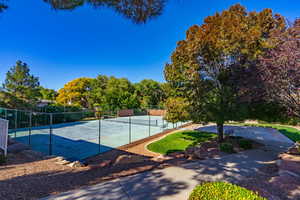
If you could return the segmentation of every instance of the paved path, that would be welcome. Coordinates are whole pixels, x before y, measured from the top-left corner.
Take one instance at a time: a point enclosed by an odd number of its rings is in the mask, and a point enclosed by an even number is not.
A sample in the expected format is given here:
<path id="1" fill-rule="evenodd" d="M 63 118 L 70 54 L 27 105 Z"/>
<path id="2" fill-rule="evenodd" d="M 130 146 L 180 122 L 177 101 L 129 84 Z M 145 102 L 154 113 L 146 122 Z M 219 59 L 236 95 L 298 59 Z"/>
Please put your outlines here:
<path id="1" fill-rule="evenodd" d="M 263 142 L 267 145 L 261 149 L 251 150 L 214 159 L 199 161 L 190 163 L 177 167 L 171 167 L 163 169 L 159 169 L 142 173 L 132 176 L 122 178 L 75 190 L 44 198 L 44 200 L 104 200 L 179 200 L 186 200 L 194 187 L 203 181 L 224 181 L 237 182 L 246 177 L 255 175 L 258 169 L 268 162 L 272 161 L 277 158 L 277 154 L 290 146 L 292 142 L 278 132 L 271 131 L 271 129 L 256 129 L 255 134 L 251 134 L 244 128 L 244 136 Z M 214 127 L 208 127 L 212 130 Z"/>

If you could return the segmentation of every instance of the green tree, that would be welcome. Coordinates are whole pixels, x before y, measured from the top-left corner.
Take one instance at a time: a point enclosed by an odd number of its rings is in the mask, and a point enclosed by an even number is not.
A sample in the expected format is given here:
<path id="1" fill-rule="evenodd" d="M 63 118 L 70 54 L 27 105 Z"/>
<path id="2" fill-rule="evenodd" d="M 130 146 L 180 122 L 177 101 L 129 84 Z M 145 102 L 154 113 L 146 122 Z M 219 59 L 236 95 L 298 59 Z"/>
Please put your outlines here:
<path id="1" fill-rule="evenodd" d="M 105 101 L 103 110 L 115 110 L 119 109 L 136 108 L 139 106 L 138 102 L 137 97 L 134 91 L 135 91 L 134 87 L 130 82 L 129 80 L 124 78 L 120 78 L 110 77 L 107 83 L 107 87 L 105 91 Z"/>
<path id="2" fill-rule="evenodd" d="M 107 87 L 107 83 L 109 79 L 107 76 L 102 75 L 98 75 L 96 78 L 91 81 L 91 92 L 89 100 L 90 102 L 90 106 L 91 104 L 93 108 L 98 107 L 103 107 L 105 103 L 105 92 Z"/>
<path id="3" fill-rule="evenodd" d="M 13 108 L 24 109 L 28 109 L 32 108 L 32 105 L 13 95 L 3 90 L 0 90 L 0 107 L 10 108 L 15 109 Z"/>
<path id="4" fill-rule="evenodd" d="M 165 66 L 165 78 L 174 90 L 178 92 L 178 96 L 184 97 L 188 103 L 190 118 L 195 121 L 200 122 L 206 122 L 211 121 L 216 122 L 219 136 L 219 141 L 223 141 L 223 124 L 229 120 L 236 120 L 241 119 L 245 116 L 244 107 L 252 97 L 250 91 L 243 82 L 251 79 L 247 73 L 255 66 L 258 56 L 262 54 L 265 49 L 272 47 L 267 40 L 271 35 L 272 32 L 285 27 L 285 20 L 279 15 L 274 15 L 270 9 L 266 9 L 260 12 L 247 12 L 243 6 L 237 4 L 222 12 L 206 18 L 202 26 L 194 25 L 188 29 L 185 40 L 178 42 L 176 50 L 172 53 L 171 62 Z M 245 79 L 241 80 L 242 75 Z"/>
<path id="5" fill-rule="evenodd" d="M 55 90 L 51 89 L 45 88 L 41 86 L 40 88 L 41 98 L 41 99 L 55 101 L 57 96 L 58 96 L 58 94 Z"/>
<path id="6" fill-rule="evenodd" d="M 169 97 L 166 102 L 165 105 L 167 112 L 165 116 L 165 119 L 170 122 L 175 123 L 184 121 L 188 121 L 190 118 L 189 109 L 188 111 L 189 106 L 188 102 L 185 98 L 181 97 Z"/>
<path id="7" fill-rule="evenodd" d="M 3 85 L 4 89 L 10 94 L 24 101 L 33 105 L 35 104 L 40 96 L 39 87 L 40 85 L 38 77 L 36 77 L 30 74 L 30 70 L 27 64 L 22 62 L 23 61 L 17 61 L 15 66 L 14 66 L 7 72 L 5 81 Z"/>
<path id="8" fill-rule="evenodd" d="M 164 96 L 162 88 L 160 83 L 156 81 L 149 79 L 145 79 L 135 85 L 136 93 L 140 102 L 142 108 L 151 108 L 151 106 L 159 106 L 159 105 L 163 99 Z"/>

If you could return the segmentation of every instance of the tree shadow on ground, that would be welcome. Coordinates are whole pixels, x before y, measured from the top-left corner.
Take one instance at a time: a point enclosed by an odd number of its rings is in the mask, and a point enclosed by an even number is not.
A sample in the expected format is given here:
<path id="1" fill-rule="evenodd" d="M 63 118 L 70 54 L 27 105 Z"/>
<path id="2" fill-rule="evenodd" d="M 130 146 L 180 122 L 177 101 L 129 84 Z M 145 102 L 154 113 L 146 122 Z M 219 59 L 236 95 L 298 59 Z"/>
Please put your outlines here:
<path id="1" fill-rule="evenodd" d="M 125 199 L 114 195 L 115 195 L 115 190 L 119 190 L 120 188 L 114 181 L 101 183 L 104 181 L 113 179 L 119 177 L 135 174 L 141 171 L 147 171 L 159 166 L 161 163 L 150 160 L 145 156 L 142 157 L 146 160 L 144 162 L 132 163 L 121 165 L 123 164 L 118 164 L 105 167 L 99 167 L 99 164 L 108 159 L 112 160 L 121 155 L 142 156 L 119 150 L 112 150 L 112 151 L 105 153 L 103 157 L 96 160 L 90 159 L 91 167 L 87 167 L 76 169 L 49 171 L 45 171 L 32 174 L 27 174 L 0 181 L 0 188 L 6 188 L 0 191 L 0 199 L 4 199 L 8 200 L 13 199 L 34 199 L 44 197 L 53 194 L 67 191 L 84 186 L 100 183 L 105 186 L 99 192 L 96 188 L 94 192 L 100 193 L 106 197 L 103 199 Z M 175 194 L 186 187 L 184 183 L 179 181 L 175 182 L 167 178 L 164 178 L 162 173 L 155 173 L 150 176 L 145 176 L 142 183 L 135 183 L 131 189 L 136 190 L 136 193 L 143 189 L 152 188 L 156 189 L 152 191 L 152 195 L 159 196 Z M 80 196 L 88 195 L 86 193 L 75 198 L 76 200 Z M 93 191 L 89 191 L 89 195 L 93 195 Z"/>

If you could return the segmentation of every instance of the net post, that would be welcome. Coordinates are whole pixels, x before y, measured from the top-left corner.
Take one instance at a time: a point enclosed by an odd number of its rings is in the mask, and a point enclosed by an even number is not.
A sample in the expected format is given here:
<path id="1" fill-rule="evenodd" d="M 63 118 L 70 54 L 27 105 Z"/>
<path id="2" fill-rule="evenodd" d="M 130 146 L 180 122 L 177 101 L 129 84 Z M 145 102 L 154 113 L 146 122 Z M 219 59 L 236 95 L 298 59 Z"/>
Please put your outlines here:
<path id="1" fill-rule="evenodd" d="M 150 120 L 151 116 L 150 118 L 150 113 L 148 111 L 149 121 L 149 138 L 151 135 L 151 129 L 150 131 L 151 127 L 151 123 L 150 125 L 151 121 Z"/>
<path id="2" fill-rule="evenodd" d="M 50 121 L 49 136 L 49 155 L 52 155 L 52 130 L 53 132 L 52 127 L 53 119 L 53 115 L 54 114 L 50 113 Z"/>
<path id="3" fill-rule="evenodd" d="M 129 145 L 131 142 L 131 116 L 129 116 Z"/>
<path id="4" fill-rule="evenodd" d="M 98 123 L 98 127 L 99 125 L 98 130 L 98 139 L 99 149 L 98 150 L 100 154 L 101 152 L 101 124 L 102 126 L 101 121 L 101 116 L 99 116 L 98 121 L 99 119 Z"/>
<path id="5" fill-rule="evenodd" d="M 18 115 L 17 117 L 18 112 L 15 108 L 15 127 L 14 138 L 16 138 L 17 131 L 17 127 Z"/>
<path id="6" fill-rule="evenodd" d="M 29 115 L 29 132 L 28 143 L 30 146 L 31 142 L 31 138 L 32 124 L 32 112 L 30 112 Z"/>

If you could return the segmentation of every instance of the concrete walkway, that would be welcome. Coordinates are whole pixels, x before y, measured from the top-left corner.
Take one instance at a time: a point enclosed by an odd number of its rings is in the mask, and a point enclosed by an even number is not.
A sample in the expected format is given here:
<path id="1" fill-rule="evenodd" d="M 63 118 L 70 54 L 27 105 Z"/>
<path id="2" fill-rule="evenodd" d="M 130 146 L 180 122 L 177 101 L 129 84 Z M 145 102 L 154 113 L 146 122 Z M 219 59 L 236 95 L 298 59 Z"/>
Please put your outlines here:
<path id="1" fill-rule="evenodd" d="M 138 174 L 133 176 L 126 177 L 75 190 L 44 198 L 44 200 L 105 200 L 181 200 L 186 200 L 194 187 L 198 184 L 204 181 L 228 181 L 236 183 L 248 176 L 252 176 L 256 174 L 258 169 L 267 163 L 276 159 L 279 152 L 284 150 L 293 143 L 284 136 L 270 129 L 261 128 L 263 129 L 255 129 L 255 132 L 251 134 L 253 130 L 249 129 L 243 129 L 243 136 L 252 138 L 261 142 L 267 145 L 261 149 L 251 150 L 225 156 L 221 158 L 192 162 L 181 166 L 155 170 Z M 204 127 L 199 129 L 206 128 L 213 132 L 214 127 Z"/>

